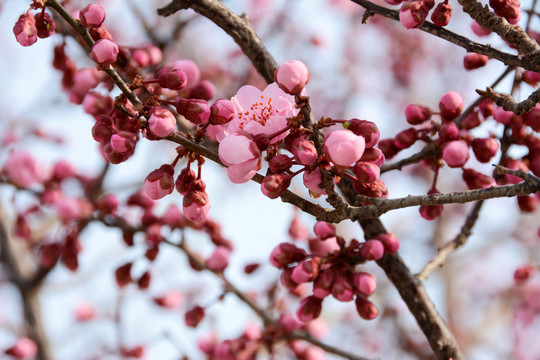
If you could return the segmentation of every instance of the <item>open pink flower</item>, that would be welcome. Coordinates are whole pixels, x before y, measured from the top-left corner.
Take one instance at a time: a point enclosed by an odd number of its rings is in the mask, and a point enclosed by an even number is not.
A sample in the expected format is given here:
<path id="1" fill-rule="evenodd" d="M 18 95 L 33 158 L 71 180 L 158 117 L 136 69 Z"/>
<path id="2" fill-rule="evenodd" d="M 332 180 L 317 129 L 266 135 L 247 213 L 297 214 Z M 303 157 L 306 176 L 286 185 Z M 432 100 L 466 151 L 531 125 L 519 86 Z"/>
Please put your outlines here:
<path id="1" fill-rule="evenodd" d="M 235 106 L 235 118 L 227 125 L 227 130 L 229 134 L 235 133 L 243 130 L 252 135 L 263 134 L 270 135 L 287 127 L 287 118 L 296 115 L 298 111 L 295 107 L 294 97 L 282 91 L 276 83 L 272 83 L 262 91 L 253 86 L 247 85 L 240 88 L 235 96 L 231 99 Z M 280 135 L 273 138 L 271 142 L 275 143 L 284 138 L 288 133 L 288 131 Z"/>
<path id="2" fill-rule="evenodd" d="M 220 142 L 218 153 L 221 160 L 224 164 L 228 166 L 227 171 L 227 175 L 233 183 L 243 183 L 249 181 L 261 167 L 261 163 L 260 152 L 253 140 L 249 139 L 245 136 L 234 133 L 227 136 Z"/>

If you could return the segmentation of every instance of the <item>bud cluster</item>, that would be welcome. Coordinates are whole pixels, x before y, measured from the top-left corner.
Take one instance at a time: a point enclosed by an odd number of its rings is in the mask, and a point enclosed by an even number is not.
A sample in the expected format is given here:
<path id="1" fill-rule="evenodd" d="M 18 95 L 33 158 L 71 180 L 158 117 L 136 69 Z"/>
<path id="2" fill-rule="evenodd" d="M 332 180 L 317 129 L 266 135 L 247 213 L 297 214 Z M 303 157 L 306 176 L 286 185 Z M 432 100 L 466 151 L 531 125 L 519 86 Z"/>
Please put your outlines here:
<path id="1" fill-rule="evenodd" d="M 296 293 L 301 284 L 313 283 L 313 293 L 301 300 L 297 313 L 297 317 L 301 322 L 306 323 L 318 317 L 322 309 L 322 301 L 331 294 L 337 301 L 348 302 L 355 300 L 357 311 L 362 318 L 370 320 L 377 316 L 378 310 L 367 298 L 375 292 L 376 282 L 375 277 L 369 273 L 355 270 L 356 265 L 372 260 L 379 260 L 385 254 L 395 253 L 399 248 L 399 242 L 395 235 L 386 233 L 361 243 L 353 238 L 347 245 L 344 239 L 337 235 L 334 225 L 319 221 L 315 226 L 314 230 L 316 237 L 308 240 L 309 252 L 291 243 L 282 243 L 275 247 L 270 256 L 270 262 L 277 268 L 282 270 L 281 279 L 281 284 L 292 293 Z"/>

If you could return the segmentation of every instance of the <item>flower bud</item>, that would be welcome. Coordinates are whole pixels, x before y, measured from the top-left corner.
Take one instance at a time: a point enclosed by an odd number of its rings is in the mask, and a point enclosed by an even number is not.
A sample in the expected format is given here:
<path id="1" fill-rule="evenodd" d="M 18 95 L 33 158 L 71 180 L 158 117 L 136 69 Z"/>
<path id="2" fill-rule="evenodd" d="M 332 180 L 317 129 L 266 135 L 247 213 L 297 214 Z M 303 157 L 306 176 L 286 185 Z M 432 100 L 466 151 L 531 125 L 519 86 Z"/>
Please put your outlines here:
<path id="1" fill-rule="evenodd" d="M 515 270 L 514 275 L 514 281 L 515 281 L 517 285 L 521 285 L 525 283 L 530 277 L 530 276 L 536 272 L 537 272 L 537 268 L 535 266 L 531 265 L 525 265 Z"/>
<path id="2" fill-rule="evenodd" d="M 176 108 L 178 113 L 182 115 L 189 121 L 196 125 L 201 124 L 209 120 L 210 115 L 210 108 L 208 104 L 205 100 L 197 99 L 188 99 L 180 98 L 177 103 Z"/>
<path id="3" fill-rule="evenodd" d="M 382 233 L 384 234 L 377 235 L 374 239 L 380 241 L 383 245 L 385 254 L 392 254 L 398 251 L 400 246 L 399 240 L 395 234 L 391 233 Z"/>
<path id="4" fill-rule="evenodd" d="M 344 302 L 348 302 L 354 300 L 354 291 L 352 286 L 349 282 L 347 278 L 343 277 L 337 277 L 334 281 L 332 285 L 332 293 L 333 297 L 339 301 Z"/>
<path id="5" fill-rule="evenodd" d="M 112 148 L 117 152 L 121 154 L 128 153 L 132 153 L 134 150 L 137 141 L 137 137 L 132 133 L 123 131 L 112 135 L 110 139 L 110 143 Z"/>
<path id="6" fill-rule="evenodd" d="M 381 149 L 377 148 L 370 148 L 366 149 L 360 160 L 360 161 L 365 162 L 369 162 L 379 167 L 382 166 L 385 160 L 385 156 Z"/>
<path id="7" fill-rule="evenodd" d="M 205 315 L 205 308 L 197 305 L 190 310 L 185 314 L 185 322 L 187 326 L 195 328 L 201 322 Z"/>
<path id="8" fill-rule="evenodd" d="M 379 178 L 380 172 L 380 168 L 373 163 L 358 161 L 355 165 L 352 170 L 357 177 L 358 181 L 363 183 L 367 183 L 375 181 Z"/>
<path id="9" fill-rule="evenodd" d="M 160 137 L 165 137 L 173 133 L 176 126 L 176 120 L 173 114 L 168 110 L 164 108 L 155 108 L 152 112 L 148 120 L 148 125 L 150 130 L 155 136 Z"/>
<path id="10" fill-rule="evenodd" d="M 148 196 L 150 198 L 155 200 L 160 199 L 169 194 L 174 190 L 174 170 L 171 165 L 165 164 L 160 167 L 160 168 L 153 171 L 146 177 L 144 187 L 145 192 Z"/>
<path id="11" fill-rule="evenodd" d="M 464 168 L 463 171 L 462 177 L 466 184 L 469 190 L 487 188 L 496 184 L 493 178 L 487 175 L 478 172 L 472 169 L 468 169 Z"/>
<path id="12" fill-rule="evenodd" d="M 467 161 L 469 157 L 469 150 L 468 146 L 465 142 L 460 140 L 452 141 L 447 143 L 442 152 L 442 157 L 448 166 L 454 168 L 458 167 L 462 167 Z"/>
<path id="13" fill-rule="evenodd" d="M 132 281 L 131 273 L 131 269 L 133 264 L 130 262 L 121 266 L 115 270 L 115 276 L 117 284 L 119 288 L 123 288 L 124 287 Z"/>
<path id="14" fill-rule="evenodd" d="M 183 199 L 183 211 L 185 218 L 193 222 L 201 222 L 205 221 L 208 215 L 210 208 L 210 204 L 209 200 L 208 195 L 205 191 L 205 183 L 200 179 L 196 179 L 198 180 L 193 181 L 188 191 L 185 195 Z"/>
<path id="15" fill-rule="evenodd" d="M 441 216 L 442 213 L 444 208 L 442 205 L 421 205 L 419 209 L 419 211 L 421 215 L 424 219 L 429 221 L 434 220 Z M 437 189 L 433 188 L 427 193 L 430 194 L 435 194 L 440 192 Z"/>
<path id="16" fill-rule="evenodd" d="M 335 276 L 334 272 L 330 270 L 324 270 L 319 273 L 313 284 L 313 295 L 319 299 L 323 299 L 332 293 L 332 287 L 334 282 Z"/>
<path id="17" fill-rule="evenodd" d="M 442 123 L 438 131 L 439 137 L 439 139 L 443 142 L 448 142 L 453 140 L 457 140 L 459 136 L 459 129 L 454 121 L 448 121 L 443 123 Z"/>
<path id="18" fill-rule="evenodd" d="M 103 23 L 105 19 L 106 15 L 104 8 L 98 4 L 92 3 L 87 6 L 79 12 L 79 20 L 81 24 L 85 27 L 90 28 L 99 28 Z"/>
<path id="19" fill-rule="evenodd" d="M 365 141 L 363 137 L 355 135 L 353 132 L 346 130 L 336 130 L 327 135 L 324 142 L 323 150 L 330 160 L 337 165 L 342 166 L 349 166 L 359 160 L 364 152 L 365 148 Z"/>
<path id="20" fill-rule="evenodd" d="M 299 307 L 297 311 L 297 316 L 300 321 L 306 323 L 315 319 L 320 315 L 322 308 L 322 300 L 314 296 L 308 296 L 301 301 Z"/>
<path id="21" fill-rule="evenodd" d="M 305 186 L 309 189 L 310 193 L 320 195 L 326 195 L 326 190 L 321 187 L 323 179 L 322 178 L 322 170 L 318 167 L 312 171 L 306 170 L 303 175 L 303 182 Z"/>
<path id="22" fill-rule="evenodd" d="M 509 126 L 512 122 L 515 116 L 514 112 L 504 110 L 502 107 L 497 107 L 494 111 L 493 116 L 496 121 L 506 126 Z"/>
<path id="23" fill-rule="evenodd" d="M 312 142 L 303 137 L 299 137 L 293 140 L 291 145 L 289 149 L 298 163 L 302 165 L 309 165 L 315 162 L 318 157 L 316 148 Z"/>
<path id="24" fill-rule="evenodd" d="M 454 119 L 458 117 L 463 109 L 464 105 L 462 97 L 460 94 L 454 91 L 449 91 L 442 96 L 439 105 L 441 115 L 445 121 L 449 121 Z"/>
<path id="25" fill-rule="evenodd" d="M 318 221 L 314 226 L 314 232 L 317 237 L 323 240 L 336 236 L 336 228 L 334 224 L 332 224 L 322 221 Z"/>
<path id="26" fill-rule="evenodd" d="M 194 171 L 187 167 L 183 169 L 182 170 L 176 180 L 175 185 L 178 192 L 183 195 L 186 195 L 192 182 L 196 179 L 196 175 Z"/>
<path id="27" fill-rule="evenodd" d="M 92 59 L 102 66 L 106 66 L 111 64 L 115 62 L 117 58 L 119 51 L 118 45 L 111 40 L 105 39 L 98 40 L 93 46 L 92 50 L 90 55 Z"/>
<path id="28" fill-rule="evenodd" d="M 281 154 L 273 157 L 268 162 L 270 170 L 275 174 L 284 172 L 290 169 L 292 165 L 292 158 L 290 158 L 286 155 L 285 154 Z"/>
<path id="29" fill-rule="evenodd" d="M 298 60 L 291 60 L 283 64 L 276 70 L 274 74 L 274 78 L 279 87 L 283 90 L 289 94 L 294 95 L 298 95 L 302 91 L 309 80 L 310 73 L 306 66 L 302 62 Z"/>
<path id="30" fill-rule="evenodd" d="M 210 108 L 211 114 L 209 120 L 210 124 L 215 125 L 221 125 L 225 124 L 229 122 L 234 118 L 235 114 L 235 110 L 234 103 L 229 100 L 224 98 L 220 98 L 213 103 Z"/>
<path id="31" fill-rule="evenodd" d="M 432 113 L 430 109 L 421 105 L 415 104 L 411 104 L 406 107 L 405 111 L 405 115 L 408 123 L 412 125 L 418 125 L 429 120 L 431 117 Z"/>
<path id="32" fill-rule="evenodd" d="M 17 339 L 14 345 L 4 351 L 5 354 L 12 356 L 17 359 L 32 359 L 36 357 L 38 353 L 38 347 L 36 343 L 32 340 L 26 337 L 22 337 Z"/>
<path id="33" fill-rule="evenodd" d="M 182 294 L 180 291 L 175 290 L 171 290 L 159 297 L 155 297 L 153 300 L 158 306 L 169 309 L 176 309 L 180 307 L 182 303 L 183 299 Z"/>
<path id="34" fill-rule="evenodd" d="M 497 154 L 499 147 L 497 140 L 493 138 L 475 138 L 472 142 L 471 146 L 476 157 L 478 161 L 483 163 L 487 163 Z"/>
<path id="35" fill-rule="evenodd" d="M 452 6 L 448 4 L 448 0 L 444 0 L 446 1 L 439 3 L 432 14 L 431 19 L 434 24 L 438 26 L 444 26 L 448 25 L 452 15 Z"/>
<path id="36" fill-rule="evenodd" d="M 490 30 L 483 27 L 475 21 L 474 20 L 471 24 L 471 29 L 476 36 L 483 37 L 488 36 L 492 33 L 491 32 Z"/>
<path id="37" fill-rule="evenodd" d="M 175 68 L 167 69 L 169 68 L 165 68 L 159 72 L 158 77 L 158 83 L 161 87 L 173 90 L 182 90 L 186 86 L 187 80 L 187 76 L 182 70 Z"/>
<path id="38" fill-rule="evenodd" d="M 218 246 L 213 252 L 210 257 L 206 261 L 206 266 L 212 271 L 217 272 L 221 272 L 225 270 L 229 263 L 230 250 L 223 246 Z"/>
<path id="39" fill-rule="evenodd" d="M 305 250 L 299 248 L 292 244 L 288 243 L 282 243 L 274 248 L 270 256 L 270 263 L 279 269 L 281 269 L 292 263 L 300 261 L 306 258 L 307 254 Z"/>
<path id="40" fill-rule="evenodd" d="M 204 100 L 208 101 L 212 99 L 214 97 L 215 93 L 215 88 L 213 84 L 209 81 L 207 80 L 202 80 L 194 87 L 189 91 L 189 97 L 191 98 Z"/>
<path id="41" fill-rule="evenodd" d="M 409 128 L 409 129 L 399 132 L 396 136 L 394 140 L 394 145 L 396 149 L 402 150 L 411 147 L 417 140 L 417 130 L 414 128 Z"/>
<path id="42" fill-rule="evenodd" d="M 384 254 L 384 246 L 380 241 L 372 239 L 374 240 L 368 240 L 360 246 L 359 252 L 360 256 L 361 256 L 367 260 L 379 260 Z"/>
<path id="43" fill-rule="evenodd" d="M 48 13 L 44 12 L 39 12 L 34 15 L 36 25 L 37 33 L 38 38 L 47 38 L 54 34 L 55 30 L 55 24 L 52 18 Z"/>
<path id="44" fill-rule="evenodd" d="M 178 69 L 184 72 L 187 78 L 186 88 L 191 88 L 195 86 L 199 83 L 200 79 L 200 71 L 197 65 L 191 60 L 186 59 L 184 60 L 178 60 L 172 63 L 171 67 Z"/>
<path id="45" fill-rule="evenodd" d="M 366 297 L 362 296 L 357 296 L 355 302 L 356 307 L 357 311 L 360 316 L 361 317 L 366 320 L 372 320 L 378 316 L 379 312 L 379 311 L 375 305 L 369 301 Z"/>
<path id="46" fill-rule="evenodd" d="M 298 284 L 309 282 L 313 281 L 318 275 L 319 271 L 320 258 L 316 257 L 315 258 L 307 260 L 302 261 L 294 267 L 291 275 L 291 279 Z"/>
<path id="47" fill-rule="evenodd" d="M 376 287 L 376 278 L 372 274 L 365 272 L 361 272 L 353 274 L 353 283 L 356 291 L 365 296 L 370 296 L 375 291 Z"/>
<path id="48" fill-rule="evenodd" d="M 482 67 L 486 64 L 489 59 L 490 58 L 486 56 L 481 54 L 473 53 L 469 53 L 465 55 L 464 60 L 464 68 L 467 70 L 471 70 Z"/>
<path id="49" fill-rule="evenodd" d="M 481 124 L 482 120 L 480 118 L 478 111 L 475 110 L 470 113 L 464 118 L 460 124 L 461 128 L 467 130 L 469 130 L 477 127 Z"/>
<path id="50" fill-rule="evenodd" d="M 374 147 L 380 139 L 380 132 L 376 124 L 370 121 L 364 120 L 360 120 L 355 118 L 348 121 L 349 125 L 347 129 L 351 131 L 355 134 L 364 138 L 365 142 L 365 147 L 370 148 Z"/>

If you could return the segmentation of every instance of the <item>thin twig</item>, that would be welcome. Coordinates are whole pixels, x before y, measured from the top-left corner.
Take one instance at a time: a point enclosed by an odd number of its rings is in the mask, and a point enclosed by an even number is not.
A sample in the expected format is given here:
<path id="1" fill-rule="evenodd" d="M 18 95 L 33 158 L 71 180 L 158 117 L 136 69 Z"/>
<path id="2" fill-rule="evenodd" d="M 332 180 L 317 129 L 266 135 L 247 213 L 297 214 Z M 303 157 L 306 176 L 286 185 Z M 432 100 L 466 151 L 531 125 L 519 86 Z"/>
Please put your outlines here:
<path id="1" fill-rule="evenodd" d="M 435 257 L 427 263 L 419 273 L 415 275 L 418 280 L 423 282 L 435 270 L 440 267 L 442 267 L 449 255 L 453 253 L 457 249 L 464 245 L 470 235 L 478 217 L 480 211 L 484 202 L 479 200 L 474 206 L 471 212 L 468 216 L 458 235 L 451 241 L 447 243 L 439 249 Z"/>

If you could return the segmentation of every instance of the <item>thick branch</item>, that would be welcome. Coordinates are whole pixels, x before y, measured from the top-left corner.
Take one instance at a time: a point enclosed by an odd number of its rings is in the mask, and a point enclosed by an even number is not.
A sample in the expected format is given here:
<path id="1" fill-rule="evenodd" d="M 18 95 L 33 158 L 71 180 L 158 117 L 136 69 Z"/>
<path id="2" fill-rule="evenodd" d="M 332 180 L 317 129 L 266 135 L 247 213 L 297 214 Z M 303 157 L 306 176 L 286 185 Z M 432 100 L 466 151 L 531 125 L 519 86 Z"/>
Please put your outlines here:
<path id="1" fill-rule="evenodd" d="M 45 333 L 41 318 L 41 310 L 39 302 L 38 292 L 41 282 L 48 271 L 39 270 L 36 274 L 29 277 L 25 276 L 18 255 L 14 251 L 2 222 L 0 222 L 0 261 L 4 263 L 11 276 L 12 281 L 19 291 L 23 302 L 23 310 L 27 325 L 28 337 L 32 339 L 37 345 L 38 349 L 37 360 L 52 360 L 53 358 Z"/>
<path id="2" fill-rule="evenodd" d="M 162 8 L 158 9 L 158 14 L 162 16 L 169 16 L 180 10 L 190 8 L 209 19 L 225 31 L 241 48 L 244 53 L 251 61 L 255 67 L 268 83 L 273 82 L 274 70 L 278 67 L 275 61 L 263 45 L 260 39 L 253 29 L 246 16 L 238 16 L 220 2 L 213 0 L 174 0 L 169 4 Z"/>

